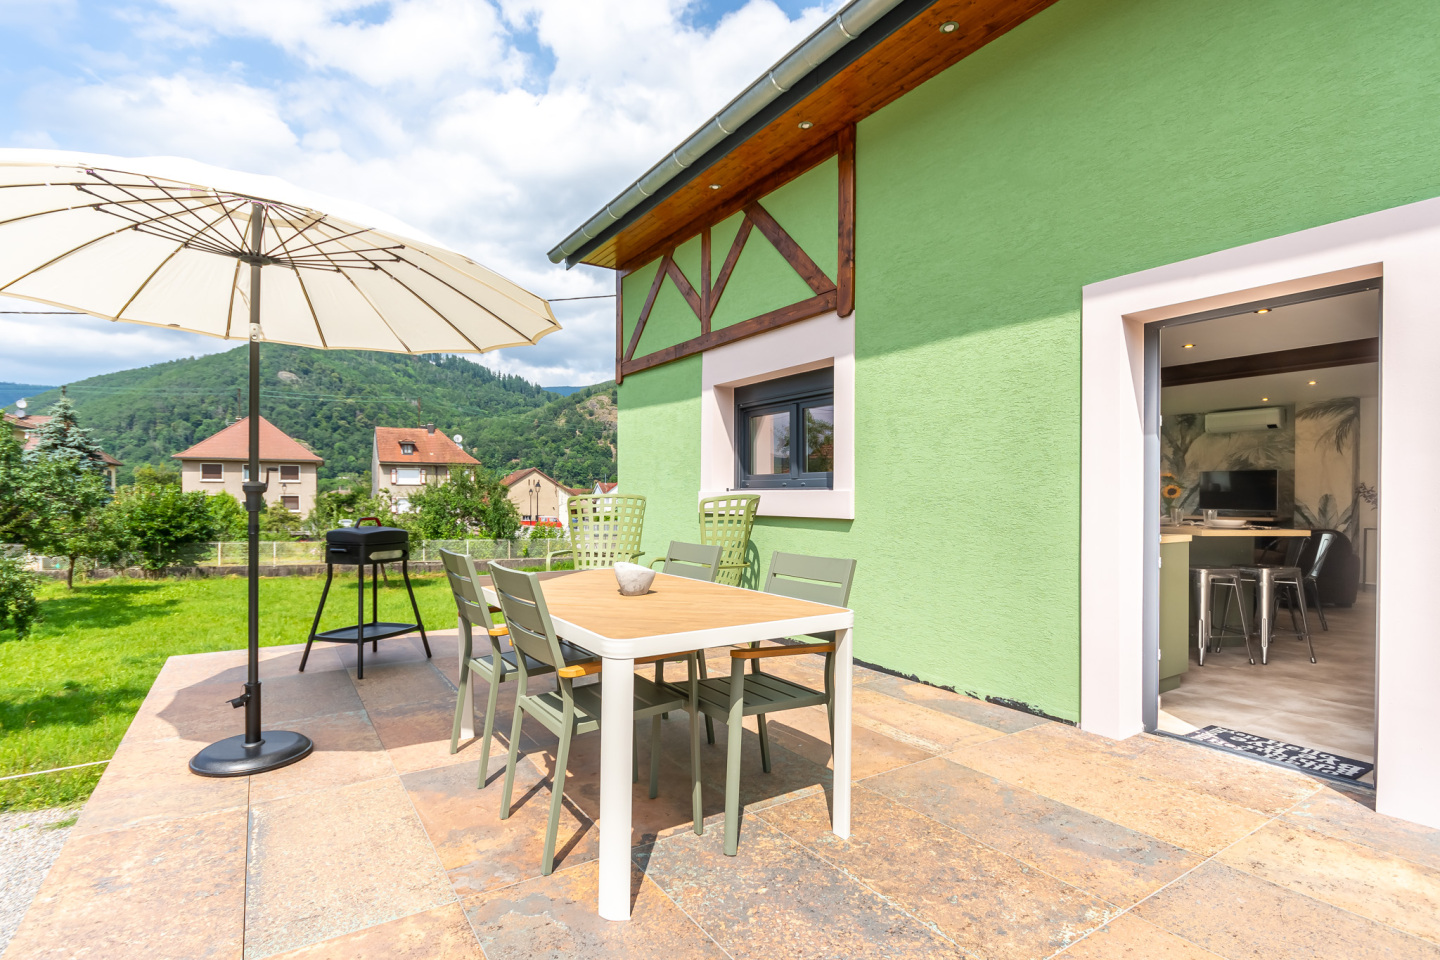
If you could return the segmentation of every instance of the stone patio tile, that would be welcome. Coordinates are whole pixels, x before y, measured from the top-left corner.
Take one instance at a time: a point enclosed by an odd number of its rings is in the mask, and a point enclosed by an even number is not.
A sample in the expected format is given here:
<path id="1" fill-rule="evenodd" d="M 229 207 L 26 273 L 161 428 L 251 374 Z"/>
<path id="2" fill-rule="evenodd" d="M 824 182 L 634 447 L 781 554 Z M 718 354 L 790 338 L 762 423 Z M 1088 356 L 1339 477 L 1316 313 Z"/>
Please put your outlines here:
<path id="1" fill-rule="evenodd" d="M 1440 870 L 1440 831 L 1377 813 L 1354 797 L 1328 787 L 1284 814 L 1284 819 L 1320 833 L 1362 844 L 1391 855 L 1403 858 L 1430 868 Z M 1373 797 L 1367 797 L 1368 801 L 1373 805 Z"/>
<path id="2" fill-rule="evenodd" d="M 163 822 L 82 837 L 71 836 L 4 955 L 15 960 L 82 957 L 109 960 L 191 960 L 195 958 L 227 958 L 239 960 L 245 921 L 246 814 L 243 809 L 206 816 Z"/>
<path id="3" fill-rule="evenodd" d="M 495 778 L 485 790 L 476 790 L 478 760 L 409 774 L 401 779 L 459 897 L 479 894 L 541 875 L 544 838 L 551 795 L 549 777 L 524 758 L 517 765 L 511 817 L 500 820 L 501 778 Z M 556 869 L 592 860 L 598 855 L 598 831 L 592 821 L 567 800 L 562 805 L 556 844 Z"/>
<path id="4" fill-rule="evenodd" d="M 755 816 L 744 820 L 737 857 L 723 856 L 723 829 L 708 829 L 703 837 L 683 832 L 636 851 L 636 859 L 646 874 L 734 960 L 818 960 L 822 958 L 928 958 L 966 956 L 960 949 L 888 900 L 851 879 L 844 871 L 818 858 Z"/>
<path id="5" fill-rule="evenodd" d="M 1045 718 L 1028 714 L 1022 711 L 989 703 L 923 683 L 876 672 L 869 690 L 942 712 L 1005 733 L 1012 733 L 1053 722 Z"/>
<path id="6" fill-rule="evenodd" d="M 250 779 L 250 803 L 254 804 L 395 775 L 395 770 L 363 710 L 306 719 L 293 725 L 297 731 L 311 738 L 315 746 L 310 756 L 293 764 Z"/>
<path id="7" fill-rule="evenodd" d="M 1210 795 L 1267 816 L 1277 815 L 1318 792 L 1322 787 L 1321 782 L 1301 772 L 1158 735 L 1142 734 L 1120 741 L 1109 740 L 1063 724 L 1052 724 L 1026 735 L 1070 746 L 1078 752 L 1103 755 L 1130 765 L 1137 776 L 1166 779 L 1192 790 Z"/>
<path id="8" fill-rule="evenodd" d="M 826 707 L 817 706 L 778 713 L 769 717 L 768 728 L 772 745 L 778 744 L 816 764 L 833 770 L 833 758 Z M 861 721 L 854 724 L 852 730 L 852 778 L 858 780 L 926 759 L 934 753 L 911 743 L 902 743 L 863 725 Z"/>
<path id="9" fill-rule="evenodd" d="M 374 926 L 320 943 L 277 955 L 275 960 L 388 960 L 486 960 L 470 925 L 458 903 L 450 905 Z"/>
<path id="10" fill-rule="evenodd" d="M 432 846 L 398 778 L 388 778 L 251 806 L 248 880 L 246 884 L 246 959 L 251 960 L 302 947 L 453 902 L 454 896 Z"/>
<path id="11" fill-rule="evenodd" d="M 127 731 L 125 739 L 133 741 L 177 737 L 203 744 L 244 732 L 244 711 L 231 707 L 229 700 L 244 692 L 238 681 L 235 685 L 206 683 L 164 690 L 152 690 Z M 290 674 L 268 678 L 262 676 L 262 712 L 264 727 L 277 729 L 304 718 L 361 710 L 362 704 L 349 677 L 341 670 L 312 673 Z"/>
<path id="12" fill-rule="evenodd" d="M 418 634 L 412 634 L 378 641 L 378 650 L 372 649 L 373 644 L 367 643 L 364 660 L 367 673 L 372 666 L 413 661 L 424 661 L 426 656 Z M 356 669 L 356 645 L 352 643 L 326 644 L 333 648 L 345 669 L 353 676 Z M 402 613 L 396 610 L 397 620 L 410 616 L 408 609 Z M 316 646 L 321 646 L 318 640 Z"/>
<path id="13" fill-rule="evenodd" d="M 1140 919 L 1132 913 L 1126 913 L 1098 930 L 1092 932 L 1057 955 L 1057 959 L 1080 960 L 1177 960 L 1217 960 L 1217 955 Z"/>
<path id="14" fill-rule="evenodd" d="M 432 661 L 422 660 L 382 664 L 372 667 L 368 663 L 365 679 L 351 678 L 357 692 L 367 709 L 373 709 L 450 698 L 453 706 L 456 689 Z"/>
<path id="15" fill-rule="evenodd" d="M 724 960 L 726 954 L 653 883 L 632 868 L 632 918 L 622 924 L 601 919 L 595 909 L 598 893 L 598 867 L 592 862 L 465 900 L 464 908 L 488 960 L 611 960 L 618 957 L 627 960 Z"/>
<path id="16" fill-rule="evenodd" d="M 853 788 L 853 834 L 845 841 L 831 833 L 830 813 L 824 797 L 809 797 L 762 811 L 758 817 L 945 935 L 970 953 L 999 960 L 1024 960 L 1051 955 L 1088 930 L 1104 924 L 1119 912 L 1115 907 L 861 786 Z"/>
<path id="17" fill-rule="evenodd" d="M 460 750 L 454 755 L 449 752 L 455 705 L 453 692 L 448 698 L 379 708 L 366 711 L 396 770 L 401 774 L 452 764 L 465 763 L 478 757 L 477 740 L 462 741 Z M 508 735 L 508 716 L 502 730 Z M 483 713 L 477 716 L 478 723 L 483 723 Z"/>
<path id="18" fill-rule="evenodd" d="M 1048 727 L 1037 727 L 988 742 L 959 749 L 948 758 L 981 772 L 1203 856 L 1209 856 L 1265 823 L 1268 818 L 1201 792 L 1190 790 L 1171 781 L 1148 777 L 1141 766 L 1098 750 L 1088 751 L 1080 743 L 1044 735 Z"/>
<path id="19" fill-rule="evenodd" d="M 1064 881 L 1126 908 L 1200 863 L 1202 858 L 1165 842 L 939 757 L 865 781 L 865 786 Z"/>
<path id="20" fill-rule="evenodd" d="M 81 836 L 159 821 L 199 817 L 228 810 L 243 810 L 247 803 L 249 785 L 246 778 L 206 778 L 193 775 L 188 768 L 189 759 L 204 745 L 186 740 L 171 739 L 158 741 L 122 742 L 80 815 L 71 836 Z"/>
<path id="21" fill-rule="evenodd" d="M 247 653 L 245 649 L 173 656 L 168 659 L 154 685 L 164 690 L 206 683 L 224 683 L 243 684 L 247 676 Z M 303 653 L 304 643 L 261 647 L 259 651 L 260 674 L 262 682 L 296 673 Z M 316 644 L 306 665 L 306 673 L 316 673 L 344 669 L 331 646 Z"/>
<path id="22" fill-rule="evenodd" d="M 1354 843 L 1325 836 L 1277 820 L 1220 853 L 1218 860 L 1277 884 L 1435 942 L 1440 942 L 1440 872 Z"/>
<path id="23" fill-rule="evenodd" d="M 1209 861 L 1134 909 L 1142 918 L 1230 960 L 1273 960 L 1292 957 L 1310 960 L 1431 960 L 1440 957 L 1440 947 L 1415 937 L 1296 892 L 1290 891 L 1218 862 Z"/>

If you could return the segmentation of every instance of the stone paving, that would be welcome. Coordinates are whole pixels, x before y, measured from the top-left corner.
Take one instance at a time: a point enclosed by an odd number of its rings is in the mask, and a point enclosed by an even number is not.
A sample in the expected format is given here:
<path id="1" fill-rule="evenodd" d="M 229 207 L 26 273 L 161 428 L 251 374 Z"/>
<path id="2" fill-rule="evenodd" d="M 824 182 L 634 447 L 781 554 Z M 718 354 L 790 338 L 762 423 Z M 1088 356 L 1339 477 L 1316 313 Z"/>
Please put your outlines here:
<path id="1" fill-rule="evenodd" d="M 185 762 L 206 742 L 238 731 L 240 717 L 226 705 L 244 674 L 242 652 L 176 656 L 166 664 L 5 954 L 5 958 L 180 958 L 779 958 L 941 957 L 1026 958 L 1440 958 L 1440 833 L 1377 815 L 1355 796 L 1294 772 L 1158 736 L 1113 742 L 1055 723 L 865 669 L 855 677 L 854 837 L 842 841 L 829 833 L 826 725 L 821 707 L 772 720 L 773 774 L 761 773 L 754 730 L 746 733 L 740 856 L 721 855 L 725 726 L 704 755 L 707 832 L 696 837 L 687 819 L 688 719 L 666 721 L 660 798 L 634 792 L 633 921 L 616 925 L 595 916 L 599 735 L 580 737 L 573 750 L 554 875 L 539 876 L 554 741 L 541 728 L 525 728 L 513 818 L 498 820 L 500 761 L 477 791 L 478 743 L 447 752 L 457 666 L 454 634 L 432 635 L 433 661 L 409 638 L 385 641 L 356 681 L 350 648 L 319 648 L 301 676 L 298 646 L 263 650 L 267 724 L 306 732 L 318 747 L 304 762 L 251 780 L 208 780 L 189 775 Z M 818 682 L 820 657 L 786 660 L 775 671 Z M 501 729 L 514 701 L 501 696 Z"/>

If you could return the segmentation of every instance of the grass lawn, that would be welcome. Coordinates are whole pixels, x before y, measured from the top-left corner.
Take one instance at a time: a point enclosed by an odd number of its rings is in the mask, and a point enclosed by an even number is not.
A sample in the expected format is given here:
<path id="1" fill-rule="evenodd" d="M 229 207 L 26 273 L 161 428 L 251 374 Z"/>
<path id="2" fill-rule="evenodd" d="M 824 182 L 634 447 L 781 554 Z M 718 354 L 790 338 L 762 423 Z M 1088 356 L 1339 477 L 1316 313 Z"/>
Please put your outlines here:
<path id="1" fill-rule="evenodd" d="M 199 580 L 112 580 L 78 584 L 72 593 L 61 583 L 46 583 L 41 592 L 43 621 L 22 641 L 12 631 L 0 630 L 0 777 L 110 758 L 168 656 L 244 648 L 246 641 L 246 582 L 241 576 Z M 321 576 L 262 579 L 260 644 L 277 645 L 305 641 L 324 582 Z M 105 767 L 101 766 L 0 782 L 0 810 L 78 804 L 86 800 Z M 426 629 L 453 630 L 457 613 L 443 576 L 411 576 Z M 320 628 L 328 629 L 354 622 L 356 578 L 352 569 L 344 579 L 338 572 Z M 380 589 L 380 620 L 408 621 L 412 617 L 400 578 L 393 575 Z M 237 711 L 236 732 L 242 732 Z"/>

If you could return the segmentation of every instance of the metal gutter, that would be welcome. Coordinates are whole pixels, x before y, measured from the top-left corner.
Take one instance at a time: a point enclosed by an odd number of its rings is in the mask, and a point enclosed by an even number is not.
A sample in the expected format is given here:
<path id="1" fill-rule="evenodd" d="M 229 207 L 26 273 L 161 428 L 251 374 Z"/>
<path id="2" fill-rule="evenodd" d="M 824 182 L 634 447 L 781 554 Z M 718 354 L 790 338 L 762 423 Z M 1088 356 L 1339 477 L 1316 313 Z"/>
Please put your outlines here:
<path id="1" fill-rule="evenodd" d="M 754 133 L 773 117 L 799 99 L 914 16 L 935 0 L 852 0 L 664 158 L 548 253 L 549 261 L 571 267 L 608 235 L 663 199 Z M 871 31 L 840 64 L 833 63 L 838 54 L 867 31 Z M 821 65 L 833 66 L 817 79 L 815 75 Z"/>

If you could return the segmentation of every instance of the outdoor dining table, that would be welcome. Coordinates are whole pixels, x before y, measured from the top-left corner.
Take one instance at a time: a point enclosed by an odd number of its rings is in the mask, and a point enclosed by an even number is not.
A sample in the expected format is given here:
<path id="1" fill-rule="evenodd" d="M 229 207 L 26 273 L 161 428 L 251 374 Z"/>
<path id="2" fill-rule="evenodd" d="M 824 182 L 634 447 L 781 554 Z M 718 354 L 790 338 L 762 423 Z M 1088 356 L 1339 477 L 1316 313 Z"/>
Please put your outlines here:
<path id="1" fill-rule="evenodd" d="M 833 631 L 835 638 L 835 678 L 832 815 L 832 832 L 845 839 L 850 833 L 851 794 L 852 610 L 720 584 L 660 574 L 644 596 L 622 597 L 612 569 L 542 574 L 544 595 L 557 634 L 602 658 L 603 699 L 601 725 L 598 913 L 603 918 L 617 921 L 630 919 L 630 873 L 634 667 L 639 658 Z M 497 603 L 489 578 L 480 581 L 488 602 Z M 473 736 L 473 716 L 465 716 L 462 726 Z"/>

